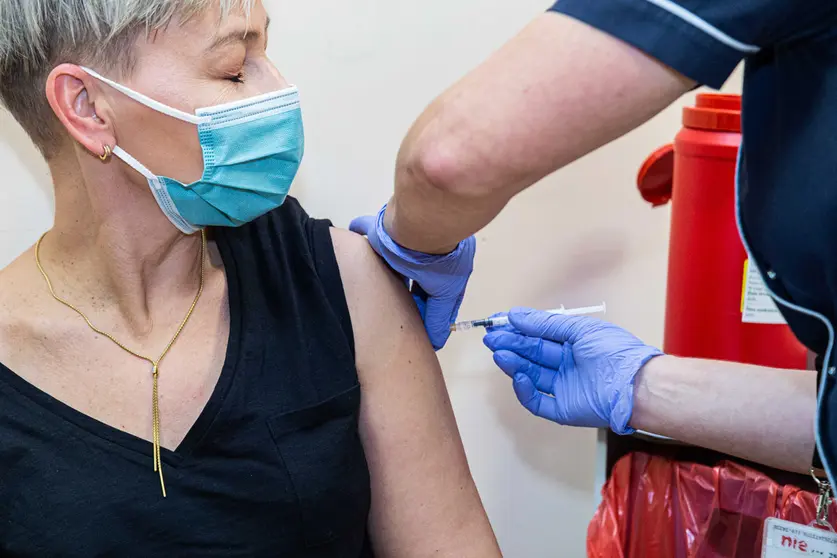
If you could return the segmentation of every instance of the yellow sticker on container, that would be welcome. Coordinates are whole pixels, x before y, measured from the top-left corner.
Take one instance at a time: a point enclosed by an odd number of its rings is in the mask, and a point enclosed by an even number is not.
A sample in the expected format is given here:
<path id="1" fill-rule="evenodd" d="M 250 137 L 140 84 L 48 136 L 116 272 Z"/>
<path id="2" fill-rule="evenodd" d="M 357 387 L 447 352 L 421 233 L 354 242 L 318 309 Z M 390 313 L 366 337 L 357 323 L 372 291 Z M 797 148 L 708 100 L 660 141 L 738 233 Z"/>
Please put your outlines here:
<path id="1" fill-rule="evenodd" d="M 743 323 L 764 324 L 787 324 L 772 297 L 756 265 L 747 260 L 744 266 L 741 311 Z"/>
<path id="2" fill-rule="evenodd" d="M 744 269 L 742 279 L 741 302 L 741 306 L 740 311 L 743 315 L 745 307 L 745 301 L 747 289 L 747 281 L 749 269 L 749 259 L 745 259 L 744 264 Z"/>

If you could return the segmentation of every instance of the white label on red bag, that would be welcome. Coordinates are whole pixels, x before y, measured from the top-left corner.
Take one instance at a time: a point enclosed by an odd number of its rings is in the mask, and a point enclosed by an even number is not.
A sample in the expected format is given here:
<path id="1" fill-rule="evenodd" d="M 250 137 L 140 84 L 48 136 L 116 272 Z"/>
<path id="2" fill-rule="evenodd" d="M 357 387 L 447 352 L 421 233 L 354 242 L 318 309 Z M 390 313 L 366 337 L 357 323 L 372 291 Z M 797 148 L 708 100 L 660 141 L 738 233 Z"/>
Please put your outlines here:
<path id="1" fill-rule="evenodd" d="M 786 322 L 770 294 L 756 265 L 748 259 L 745 263 L 743 282 L 742 303 L 741 310 L 743 323 L 770 324 L 785 324 Z"/>
<path id="2" fill-rule="evenodd" d="M 816 527 L 806 526 L 775 518 L 770 518 L 765 521 L 762 558 L 791 558 L 804 557 L 837 558 L 837 533 Z"/>

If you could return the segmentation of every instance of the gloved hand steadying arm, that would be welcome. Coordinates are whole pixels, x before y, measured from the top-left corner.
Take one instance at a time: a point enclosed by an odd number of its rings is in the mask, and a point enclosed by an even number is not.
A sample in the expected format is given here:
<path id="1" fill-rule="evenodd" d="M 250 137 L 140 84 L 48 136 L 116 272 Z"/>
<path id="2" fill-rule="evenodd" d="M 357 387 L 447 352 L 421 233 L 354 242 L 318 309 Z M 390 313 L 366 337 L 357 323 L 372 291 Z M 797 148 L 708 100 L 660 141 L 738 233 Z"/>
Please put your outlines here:
<path id="1" fill-rule="evenodd" d="M 494 353 L 495 363 L 514 380 L 514 390 L 521 403 L 533 414 L 564 425 L 590 427 L 609 427 L 618 434 L 628 434 L 633 432 L 629 425 L 633 409 L 634 382 L 637 374 L 648 361 L 664 353 L 645 344 L 628 332 L 614 325 L 588 317 L 572 317 L 525 309 L 514 309 L 509 313 L 510 325 L 486 334 L 484 342 Z"/>
<path id="2" fill-rule="evenodd" d="M 413 251 L 399 246 L 389 235 L 384 228 L 383 221 L 386 205 L 377 216 L 360 217 L 351 223 L 350 230 L 356 233 L 367 236 L 372 247 L 387 263 L 393 270 L 418 285 L 420 289 L 413 288 L 413 296 L 418 306 L 432 345 L 437 351 L 444 346 L 450 334 L 450 326 L 455 320 L 464 297 L 466 286 L 472 272 L 477 242 L 471 237 L 461 242 L 453 252 L 443 255 L 431 255 Z"/>

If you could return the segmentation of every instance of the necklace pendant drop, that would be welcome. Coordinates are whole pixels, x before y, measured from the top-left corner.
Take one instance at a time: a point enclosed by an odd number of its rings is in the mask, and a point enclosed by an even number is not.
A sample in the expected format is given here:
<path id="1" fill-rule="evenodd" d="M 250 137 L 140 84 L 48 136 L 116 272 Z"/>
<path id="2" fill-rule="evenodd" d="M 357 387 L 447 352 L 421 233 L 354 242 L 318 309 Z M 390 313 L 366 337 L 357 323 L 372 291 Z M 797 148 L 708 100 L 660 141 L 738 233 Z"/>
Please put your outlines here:
<path id="1" fill-rule="evenodd" d="M 159 369 L 157 363 L 152 363 L 153 386 L 152 393 L 152 426 L 153 462 L 154 471 L 158 473 L 160 480 L 163 497 L 166 498 L 166 492 L 164 479 L 162 470 L 161 449 L 161 445 L 159 399 Z"/>
<path id="2" fill-rule="evenodd" d="M 152 365 L 153 386 L 152 401 L 152 423 L 153 467 L 159 476 L 163 497 L 166 498 L 166 489 L 162 470 L 159 398 L 159 365 L 177 340 L 189 321 L 201 297 L 204 287 L 206 254 L 207 250 L 207 237 L 206 230 L 202 230 L 200 242 L 200 280 L 197 293 L 186 315 L 174 335 L 158 358 L 154 360 L 131 349 L 119 341 L 112 335 L 96 327 L 82 310 L 59 296 L 55 291 L 49 277 L 41 263 L 40 254 L 41 244 L 47 233 L 41 236 L 35 246 L 35 262 L 45 282 L 49 292 L 54 300 L 78 314 L 92 331 L 106 338 L 127 353 Z"/>

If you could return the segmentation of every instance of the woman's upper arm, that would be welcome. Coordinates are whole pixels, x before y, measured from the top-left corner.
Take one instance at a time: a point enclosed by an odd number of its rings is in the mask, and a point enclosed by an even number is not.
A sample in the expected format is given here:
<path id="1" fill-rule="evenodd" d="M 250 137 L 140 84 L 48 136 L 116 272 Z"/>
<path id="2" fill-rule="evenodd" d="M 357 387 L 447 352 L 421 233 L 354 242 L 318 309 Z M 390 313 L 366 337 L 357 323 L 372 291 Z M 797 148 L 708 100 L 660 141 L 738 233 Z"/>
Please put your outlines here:
<path id="1" fill-rule="evenodd" d="M 500 552 L 470 473 L 440 367 L 410 296 L 399 279 L 392 274 L 372 251 L 364 239 L 351 233 L 333 229 L 332 236 L 354 329 L 358 373 L 362 388 L 360 430 L 372 480 L 372 506 L 370 530 L 377 555 L 399 557 L 454 556 L 458 558 L 499 556 Z"/>

